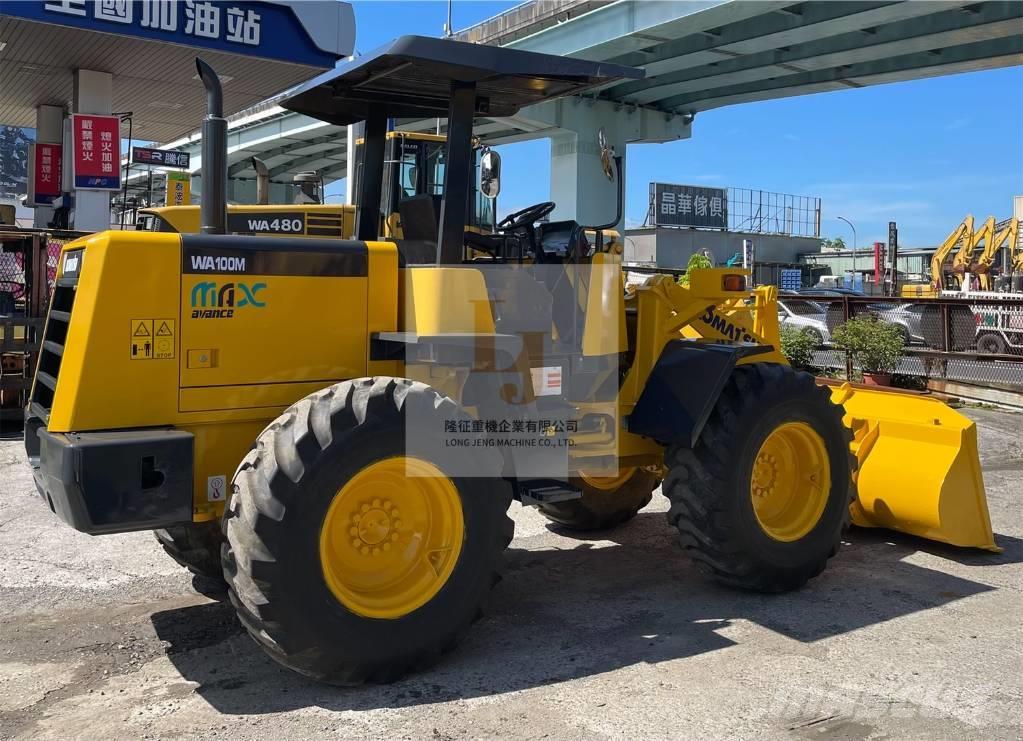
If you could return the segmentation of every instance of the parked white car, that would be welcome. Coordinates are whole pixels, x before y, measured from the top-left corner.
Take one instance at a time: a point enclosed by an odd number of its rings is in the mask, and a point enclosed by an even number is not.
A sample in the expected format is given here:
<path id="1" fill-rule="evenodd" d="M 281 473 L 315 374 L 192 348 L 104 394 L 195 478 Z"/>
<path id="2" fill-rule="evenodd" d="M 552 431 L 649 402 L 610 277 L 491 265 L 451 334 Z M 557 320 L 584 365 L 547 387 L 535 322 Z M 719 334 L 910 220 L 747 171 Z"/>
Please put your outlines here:
<path id="1" fill-rule="evenodd" d="M 831 339 L 826 320 L 826 308 L 819 303 L 800 297 L 796 294 L 783 293 L 777 302 L 779 323 L 781 327 L 790 326 L 808 333 L 817 341 L 818 345 L 830 344 Z"/>

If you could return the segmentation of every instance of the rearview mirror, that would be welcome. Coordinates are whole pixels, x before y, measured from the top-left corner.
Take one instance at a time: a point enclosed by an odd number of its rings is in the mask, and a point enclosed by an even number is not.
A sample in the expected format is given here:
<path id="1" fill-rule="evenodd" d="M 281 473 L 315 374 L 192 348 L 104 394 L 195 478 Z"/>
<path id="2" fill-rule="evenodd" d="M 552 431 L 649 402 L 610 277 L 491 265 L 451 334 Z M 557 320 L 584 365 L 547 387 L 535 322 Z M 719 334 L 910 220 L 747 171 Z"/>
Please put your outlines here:
<path id="1" fill-rule="evenodd" d="M 480 170 L 480 191 L 488 198 L 493 199 L 497 197 L 500 191 L 501 162 L 501 158 L 499 154 L 492 150 L 488 149 L 481 155 Z"/>

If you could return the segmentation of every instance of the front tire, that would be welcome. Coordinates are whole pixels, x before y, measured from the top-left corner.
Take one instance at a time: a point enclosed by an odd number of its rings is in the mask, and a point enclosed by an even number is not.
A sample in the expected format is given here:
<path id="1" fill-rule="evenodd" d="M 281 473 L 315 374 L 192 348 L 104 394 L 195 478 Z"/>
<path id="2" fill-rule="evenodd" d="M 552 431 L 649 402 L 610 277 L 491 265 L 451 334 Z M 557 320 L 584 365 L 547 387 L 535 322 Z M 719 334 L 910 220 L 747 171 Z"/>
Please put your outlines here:
<path id="1" fill-rule="evenodd" d="M 554 523 L 567 529 L 583 531 L 606 529 L 622 524 L 630 520 L 651 501 L 653 491 L 659 484 L 659 480 L 653 472 L 637 468 L 623 469 L 617 477 L 593 477 L 581 475 L 570 479 L 569 483 L 581 490 L 583 496 L 578 499 L 539 505 L 540 512 Z"/>
<path id="2" fill-rule="evenodd" d="M 501 465 L 479 455 L 479 476 L 446 476 L 441 456 L 419 453 L 419 440 L 439 437 L 448 421 L 467 418 L 455 403 L 419 382 L 383 377 L 343 382 L 301 400 L 266 428 L 235 474 L 233 495 L 225 515 L 224 566 L 232 601 L 250 635 L 280 664 L 315 679 L 340 684 L 395 680 L 410 669 L 427 666 L 456 645 L 481 610 L 481 603 L 499 578 L 504 550 L 512 538 L 512 523 L 506 514 L 512 490 L 505 480 L 492 477 Z"/>
<path id="3" fill-rule="evenodd" d="M 843 408 L 831 402 L 828 390 L 815 384 L 813 377 L 780 364 L 756 363 L 734 369 L 694 449 L 672 444 L 666 453 L 669 472 L 661 489 L 672 503 L 667 518 L 680 532 L 680 543 L 700 569 L 718 581 L 731 586 L 765 592 L 782 592 L 800 587 L 823 570 L 828 559 L 839 550 L 842 531 L 847 525 L 852 494 L 850 434 L 842 424 Z"/>

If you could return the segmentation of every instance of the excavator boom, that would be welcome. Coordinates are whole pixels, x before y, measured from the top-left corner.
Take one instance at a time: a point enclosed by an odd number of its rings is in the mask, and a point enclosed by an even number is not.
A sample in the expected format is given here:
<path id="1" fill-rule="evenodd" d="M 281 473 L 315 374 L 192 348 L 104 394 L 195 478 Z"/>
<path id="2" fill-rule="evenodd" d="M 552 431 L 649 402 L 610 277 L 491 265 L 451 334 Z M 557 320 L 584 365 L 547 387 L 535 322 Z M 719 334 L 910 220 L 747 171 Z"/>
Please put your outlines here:
<path id="1" fill-rule="evenodd" d="M 978 245 L 982 242 L 986 244 L 990 243 L 993 237 L 996 223 L 994 216 L 989 216 L 982 226 L 977 230 L 964 236 L 962 245 L 954 257 L 952 269 L 958 286 L 962 286 L 963 280 L 973 262 L 973 256 Z"/>
<path id="2" fill-rule="evenodd" d="M 970 272 L 979 275 L 982 290 L 992 290 L 991 269 L 995 262 L 999 252 L 1006 243 L 1014 250 L 1017 244 L 1018 236 L 1019 221 L 1014 217 L 994 227 L 998 231 L 987 239 L 983 250 L 976 263 L 970 266 Z"/>
<path id="3" fill-rule="evenodd" d="M 944 288 L 944 264 L 949 255 L 960 240 L 964 240 L 973 234 L 974 219 L 973 215 L 967 215 L 964 219 L 946 238 L 934 253 L 931 262 L 931 278 L 933 290 L 939 295 Z"/>

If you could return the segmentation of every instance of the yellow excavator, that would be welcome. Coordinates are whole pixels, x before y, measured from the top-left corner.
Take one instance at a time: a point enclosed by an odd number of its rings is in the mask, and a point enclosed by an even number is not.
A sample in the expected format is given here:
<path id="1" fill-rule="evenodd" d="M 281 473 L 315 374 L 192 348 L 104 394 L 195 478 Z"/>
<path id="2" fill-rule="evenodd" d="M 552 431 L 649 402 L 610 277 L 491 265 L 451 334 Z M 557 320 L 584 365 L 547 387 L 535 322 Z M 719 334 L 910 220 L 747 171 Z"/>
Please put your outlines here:
<path id="1" fill-rule="evenodd" d="M 1010 242 L 1011 258 L 1011 266 L 1014 274 L 1023 273 L 1023 240 L 1017 235 L 1015 242 Z M 1017 227 L 1021 223 L 1017 220 Z"/>
<path id="2" fill-rule="evenodd" d="M 964 235 L 961 247 L 956 253 L 952 262 L 952 271 L 957 287 L 962 288 L 964 283 L 965 277 L 974 263 L 974 254 L 980 244 L 990 245 L 994 236 L 996 222 L 994 216 L 989 216 L 980 228 L 970 234 Z"/>
<path id="3" fill-rule="evenodd" d="M 978 275 L 981 290 L 993 290 L 991 271 L 1000 249 L 1007 243 L 1015 261 L 1018 257 L 1019 222 L 1014 218 L 997 224 L 994 216 L 989 216 L 979 229 L 974 229 L 974 217 L 968 214 L 963 220 L 943 241 L 932 256 L 930 264 L 931 282 L 926 284 L 906 284 L 901 287 L 900 295 L 905 298 L 931 298 L 940 297 L 942 291 L 947 289 L 947 279 L 945 265 L 950 255 L 955 251 L 951 264 L 951 274 L 957 288 L 962 288 L 966 273 Z M 984 248 L 975 261 L 974 256 L 981 244 Z"/>
<path id="4" fill-rule="evenodd" d="M 1014 217 L 1006 221 L 993 226 L 991 231 L 987 236 L 984 249 L 976 262 L 970 266 L 970 272 L 979 276 L 980 290 L 989 291 L 994 289 L 991 272 L 1000 250 L 1007 245 L 1013 257 L 1018 259 L 1019 255 L 1018 241 L 1019 235 L 1019 220 Z"/>
<path id="5" fill-rule="evenodd" d="M 227 234 L 226 132 L 221 85 L 211 67 L 199 62 L 199 77 L 207 89 L 200 233 L 103 231 L 68 243 L 63 249 L 26 417 L 25 447 L 44 506 L 79 531 L 95 534 L 152 530 L 172 556 L 194 571 L 224 577 L 240 621 L 271 658 L 306 676 L 341 684 L 391 680 L 437 660 L 465 635 L 499 576 L 514 526 L 505 511 L 515 499 L 565 528 L 616 527 L 636 514 L 658 488 L 670 503 L 668 518 L 684 550 L 704 573 L 726 585 L 765 592 L 794 590 L 819 574 L 839 550 L 847 523 L 889 528 L 955 545 L 997 551 L 986 504 L 974 423 L 932 397 L 821 383 L 789 366 L 780 350 L 776 288 L 749 286 L 749 270 L 728 267 L 694 270 L 687 286 L 657 272 L 626 292 L 621 257 L 602 237 L 624 214 L 621 156 L 598 141 L 604 174 L 617 183 L 617 210 L 604 225 L 547 219 L 557 204 L 543 201 L 505 217 L 492 234 L 479 234 L 466 223 L 474 117 L 510 117 L 529 106 L 644 75 L 642 69 L 411 35 L 359 57 L 293 90 L 282 107 L 341 125 L 366 121 L 365 149 L 353 240 Z M 387 119 L 414 116 L 448 118 L 441 208 L 429 193 L 400 200 L 403 238 L 380 236 Z M 478 188 L 488 197 L 500 190 L 497 152 L 481 157 Z"/>
<path id="6" fill-rule="evenodd" d="M 929 283 L 918 283 L 902 285 L 900 292 L 901 296 L 907 298 L 932 298 L 940 296 L 945 287 L 945 262 L 958 244 L 963 243 L 960 253 L 965 247 L 967 242 L 973 235 L 974 219 L 973 215 L 967 215 L 963 220 L 943 241 L 932 256 L 930 264 L 931 279 Z"/>

